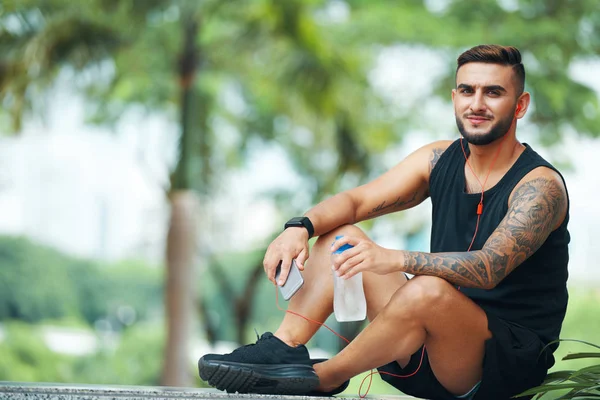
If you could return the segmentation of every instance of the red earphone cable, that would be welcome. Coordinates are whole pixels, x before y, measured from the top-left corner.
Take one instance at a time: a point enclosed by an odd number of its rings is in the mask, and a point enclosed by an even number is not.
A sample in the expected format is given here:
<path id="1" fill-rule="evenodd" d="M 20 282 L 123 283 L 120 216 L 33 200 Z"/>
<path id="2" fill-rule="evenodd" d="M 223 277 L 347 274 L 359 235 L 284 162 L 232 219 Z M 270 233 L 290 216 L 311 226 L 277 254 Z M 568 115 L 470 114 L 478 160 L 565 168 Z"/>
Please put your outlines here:
<path id="1" fill-rule="evenodd" d="M 474 243 L 478 230 L 481 215 L 483 211 L 483 203 L 485 188 L 487 182 L 494 165 L 501 151 L 503 142 L 507 135 L 504 135 L 501 140 L 495 155 L 493 159 L 483 184 L 473 170 L 468 159 L 463 143 L 463 138 L 460 139 L 461 148 L 467 165 L 472 174 L 480 185 L 481 189 L 481 194 L 480 201 L 477 207 L 477 220 L 474 235 L 470 244 L 466 252 L 470 251 Z"/>
<path id="2" fill-rule="evenodd" d="M 278 300 L 278 292 L 277 287 L 275 287 L 276 291 L 276 305 L 279 310 L 300 317 L 310 322 L 326 328 L 332 332 L 334 334 L 343 340 L 347 343 L 350 343 L 350 340 L 339 334 L 331 328 L 324 323 L 311 319 L 293 311 L 288 310 L 284 310 L 279 304 Z"/>

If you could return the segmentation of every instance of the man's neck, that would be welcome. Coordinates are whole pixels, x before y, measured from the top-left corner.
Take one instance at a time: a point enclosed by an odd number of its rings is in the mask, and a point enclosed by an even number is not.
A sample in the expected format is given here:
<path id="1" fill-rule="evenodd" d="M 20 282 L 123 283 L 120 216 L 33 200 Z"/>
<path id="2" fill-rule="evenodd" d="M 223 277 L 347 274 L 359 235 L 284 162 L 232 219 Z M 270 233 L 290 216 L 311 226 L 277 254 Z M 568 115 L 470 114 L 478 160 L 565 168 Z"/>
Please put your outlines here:
<path id="1" fill-rule="evenodd" d="M 520 154 L 523 146 L 516 138 L 514 132 L 508 132 L 505 137 L 499 139 L 494 142 L 484 146 L 468 144 L 470 153 L 468 160 L 473 170 L 477 175 L 479 179 L 485 178 L 491 168 L 495 171 L 505 171 L 513 164 L 517 154 Z M 496 159 L 493 165 L 491 163 Z"/>

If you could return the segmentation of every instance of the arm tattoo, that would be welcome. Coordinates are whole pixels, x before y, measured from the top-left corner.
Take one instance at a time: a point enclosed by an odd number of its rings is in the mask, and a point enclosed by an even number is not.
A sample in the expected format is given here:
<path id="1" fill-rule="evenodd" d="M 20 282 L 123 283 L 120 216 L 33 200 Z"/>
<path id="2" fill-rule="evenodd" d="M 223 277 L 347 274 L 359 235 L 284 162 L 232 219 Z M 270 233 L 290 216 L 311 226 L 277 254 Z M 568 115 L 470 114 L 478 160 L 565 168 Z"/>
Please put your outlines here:
<path id="1" fill-rule="evenodd" d="M 445 149 L 441 148 L 436 148 L 432 150 L 432 153 L 430 157 L 429 166 L 429 172 L 431 173 L 435 166 L 439 160 Z"/>
<path id="2" fill-rule="evenodd" d="M 382 215 L 392 212 L 406 209 L 419 204 L 429 196 L 428 190 L 427 190 L 420 194 L 416 191 L 413 192 L 410 198 L 403 200 L 400 196 L 388 204 L 384 201 L 379 204 L 370 211 L 368 212 L 368 216 L 371 217 Z M 430 169 L 430 173 L 444 151 L 444 148 L 434 148 L 431 153 L 429 163 Z"/>
<path id="3" fill-rule="evenodd" d="M 369 216 L 382 215 L 391 212 L 396 211 L 407 208 L 409 208 L 404 206 L 415 205 L 423 201 L 422 196 L 418 196 L 418 191 L 415 191 L 409 199 L 403 200 L 399 197 L 387 205 L 385 200 L 372 209 L 368 214 Z"/>
<path id="4" fill-rule="evenodd" d="M 515 189 L 506 215 L 494 232 L 489 237 L 481 250 L 469 252 L 437 253 L 405 252 L 404 271 L 416 275 L 431 275 L 440 277 L 456 285 L 489 289 L 493 288 L 512 271 L 541 247 L 565 213 L 567 199 L 564 186 L 555 179 L 540 177 L 523 183 Z"/>

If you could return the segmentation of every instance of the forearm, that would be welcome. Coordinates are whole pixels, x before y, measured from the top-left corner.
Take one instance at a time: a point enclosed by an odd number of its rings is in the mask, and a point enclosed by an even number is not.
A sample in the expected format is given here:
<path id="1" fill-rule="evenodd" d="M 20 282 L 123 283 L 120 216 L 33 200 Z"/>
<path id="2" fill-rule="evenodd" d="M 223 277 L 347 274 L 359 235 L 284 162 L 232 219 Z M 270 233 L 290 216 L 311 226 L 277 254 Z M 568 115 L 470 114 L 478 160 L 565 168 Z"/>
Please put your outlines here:
<path id="1" fill-rule="evenodd" d="M 401 251 L 400 266 L 400 270 L 414 275 L 427 275 L 439 277 L 455 285 L 466 287 L 489 289 L 493 288 L 498 282 L 497 276 L 494 272 L 495 268 L 501 267 L 502 260 L 495 260 L 483 250 L 468 252 L 432 253 L 405 251 Z"/>
<path id="2" fill-rule="evenodd" d="M 311 220 L 315 231 L 313 236 L 320 236 L 340 226 L 348 224 L 354 224 L 357 222 L 356 217 L 356 206 L 350 195 L 346 192 L 342 192 L 319 203 L 304 214 Z"/>

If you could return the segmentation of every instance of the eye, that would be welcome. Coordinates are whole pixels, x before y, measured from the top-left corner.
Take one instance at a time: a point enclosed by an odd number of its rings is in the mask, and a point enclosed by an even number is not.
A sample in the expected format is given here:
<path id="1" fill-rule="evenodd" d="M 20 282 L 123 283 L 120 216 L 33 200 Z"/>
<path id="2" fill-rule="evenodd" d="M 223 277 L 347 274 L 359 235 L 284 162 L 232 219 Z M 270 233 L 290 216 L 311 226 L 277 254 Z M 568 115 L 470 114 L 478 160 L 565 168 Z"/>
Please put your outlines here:
<path id="1" fill-rule="evenodd" d="M 500 92 L 496 90 L 490 90 L 489 92 L 488 90 L 488 95 L 495 97 L 499 96 L 500 94 Z"/>
<path id="2" fill-rule="evenodd" d="M 469 88 L 464 88 L 464 87 L 459 89 L 459 93 L 464 94 L 469 94 L 473 92 L 473 90 Z"/>

